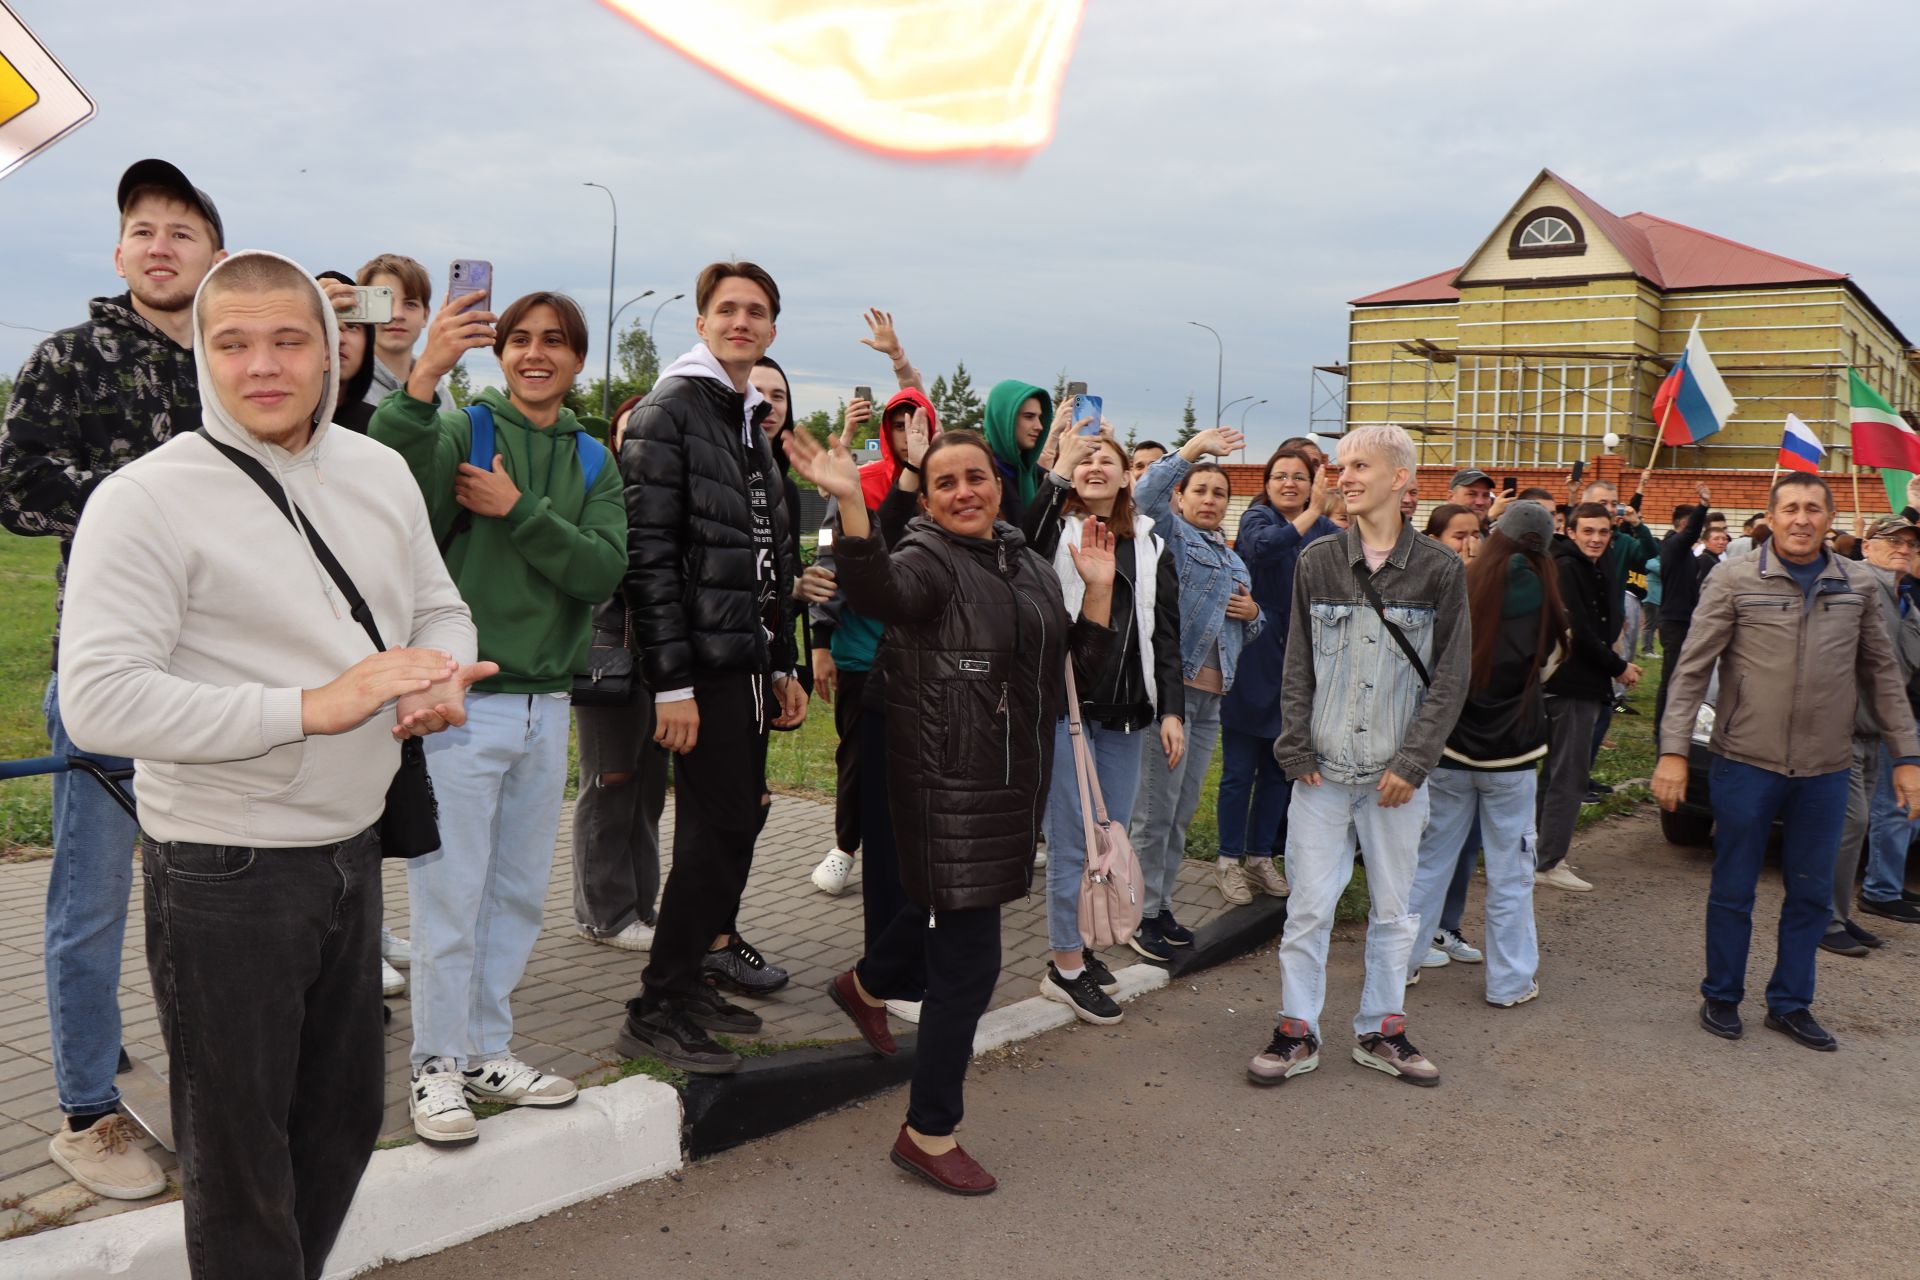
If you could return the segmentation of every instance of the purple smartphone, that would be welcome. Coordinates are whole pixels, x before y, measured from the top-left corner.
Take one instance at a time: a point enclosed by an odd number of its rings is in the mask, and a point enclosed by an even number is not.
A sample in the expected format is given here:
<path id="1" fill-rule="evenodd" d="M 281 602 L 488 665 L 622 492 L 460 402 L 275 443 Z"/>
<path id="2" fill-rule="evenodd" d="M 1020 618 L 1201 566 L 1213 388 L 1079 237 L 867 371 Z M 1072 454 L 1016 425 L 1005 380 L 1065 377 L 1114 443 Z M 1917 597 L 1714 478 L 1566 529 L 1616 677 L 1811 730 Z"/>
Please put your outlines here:
<path id="1" fill-rule="evenodd" d="M 480 294 L 483 298 L 479 310 L 491 311 L 492 264 L 484 260 L 457 259 L 450 264 L 447 298 L 449 302 L 471 294 Z"/>

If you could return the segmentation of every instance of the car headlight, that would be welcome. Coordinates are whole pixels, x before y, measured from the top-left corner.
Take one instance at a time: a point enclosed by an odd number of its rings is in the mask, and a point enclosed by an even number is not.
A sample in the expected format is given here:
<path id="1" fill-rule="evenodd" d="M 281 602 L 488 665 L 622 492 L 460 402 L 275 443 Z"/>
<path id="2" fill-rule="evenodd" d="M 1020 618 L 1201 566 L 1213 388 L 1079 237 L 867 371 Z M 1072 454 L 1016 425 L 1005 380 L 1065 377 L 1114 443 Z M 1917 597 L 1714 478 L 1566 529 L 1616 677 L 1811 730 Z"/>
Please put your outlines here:
<path id="1" fill-rule="evenodd" d="M 1715 722 L 1715 707 L 1710 704 L 1703 704 L 1697 713 L 1692 736 L 1694 742 L 1703 745 L 1710 744 Z"/>

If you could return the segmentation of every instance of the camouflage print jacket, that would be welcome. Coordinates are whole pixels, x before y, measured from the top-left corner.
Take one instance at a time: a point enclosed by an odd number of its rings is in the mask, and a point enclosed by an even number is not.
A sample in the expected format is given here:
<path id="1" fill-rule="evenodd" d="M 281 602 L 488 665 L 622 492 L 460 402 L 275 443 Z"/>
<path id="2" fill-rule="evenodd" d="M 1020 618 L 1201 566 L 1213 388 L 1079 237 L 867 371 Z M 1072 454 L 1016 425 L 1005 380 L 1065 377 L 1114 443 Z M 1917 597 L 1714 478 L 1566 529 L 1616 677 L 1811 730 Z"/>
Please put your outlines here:
<path id="1" fill-rule="evenodd" d="M 22 367 L 0 428 L 0 526 L 20 535 L 59 537 L 62 557 L 60 575 L 63 594 L 66 561 L 81 511 L 92 490 L 113 471 L 164 443 L 175 430 L 192 430 L 200 424 L 200 398 L 193 351 L 177 344 L 134 310 L 128 294 L 91 301 L 89 322 L 57 332 L 38 346 Z"/>

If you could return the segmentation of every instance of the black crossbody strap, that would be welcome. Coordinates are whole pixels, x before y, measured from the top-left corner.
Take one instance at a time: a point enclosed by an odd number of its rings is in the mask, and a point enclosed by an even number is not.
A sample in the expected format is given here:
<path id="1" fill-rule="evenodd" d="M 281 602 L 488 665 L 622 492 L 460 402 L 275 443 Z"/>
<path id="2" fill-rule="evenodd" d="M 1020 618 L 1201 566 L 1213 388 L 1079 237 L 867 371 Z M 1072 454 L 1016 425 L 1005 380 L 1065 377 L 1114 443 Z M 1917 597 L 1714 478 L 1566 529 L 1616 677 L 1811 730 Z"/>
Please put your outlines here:
<path id="1" fill-rule="evenodd" d="M 1430 687 L 1431 679 L 1428 670 L 1405 633 L 1387 616 L 1384 603 L 1373 583 L 1371 572 L 1364 570 L 1357 561 L 1351 564 L 1354 579 L 1361 587 L 1385 628 L 1412 664 L 1424 684 Z"/>
<path id="2" fill-rule="evenodd" d="M 246 452 L 217 441 L 202 426 L 197 432 L 256 483 L 299 531 L 303 533 L 321 563 L 349 603 L 351 615 L 364 627 L 377 650 L 383 651 L 387 648 L 378 630 L 370 609 L 351 578 L 303 512 L 293 505 L 280 483 L 259 460 Z"/>

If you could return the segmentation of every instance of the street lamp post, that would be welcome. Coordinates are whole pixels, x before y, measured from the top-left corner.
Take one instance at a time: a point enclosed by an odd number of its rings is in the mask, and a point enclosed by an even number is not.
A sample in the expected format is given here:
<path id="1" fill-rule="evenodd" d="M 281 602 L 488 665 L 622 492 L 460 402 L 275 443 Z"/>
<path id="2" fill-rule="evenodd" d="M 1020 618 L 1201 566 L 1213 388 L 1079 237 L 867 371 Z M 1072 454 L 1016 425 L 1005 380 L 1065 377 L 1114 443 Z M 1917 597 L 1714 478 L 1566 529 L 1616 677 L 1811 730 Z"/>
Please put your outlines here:
<path id="1" fill-rule="evenodd" d="M 673 301 L 678 300 L 684 297 L 684 293 L 679 293 L 664 300 L 656 308 L 650 321 L 648 330 L 650 347 L 654 345 L 653 335 L 655 326 L 660 310 Z M 654 346 L 657 361 L 657 346 Z"/>
<path id="2" fill-rule="evenodd" d="M 1219 416 L 1223 416 L 1224 408 L 1229 408 L 1239 404 L 1244 401 L 1251 400 L 1252 396 L 1242 396 L 1233 401 L 1227 403 L 1221 410 Z M 1217 425 L 1224 425 L 1223 421 L 1215 423 Z"/>
<path id="3" fill-rule="evenodd" d="M 1216 384 L 1216 411 L 1212 425 L 1216 426 L 1220 425 L 1221 400 L 1224 362 L 1224 344 L 1219 333 L 1212 326 L 1191 320 L 1186 323 L 1205 329 L 1215 337 L 1218 350 L 1217 355 Z"/>
<path id="4" fill-rule="evenodd" d="M 617 234 L 618 230 L 617 203 L 611 189 L 602 184 L 588 181 L 582 184 L 600 189 L 608 195 L 613 217 L 610 251 L 608 313 L 602 395 L 601 418 L 607 418 L 610 410 L 611 371 L 613 336 L 615 276 L 617 269 Z"/>
<path id="5" fill-rule="evenodd" d="M 1243 463 L 1245 459 L 1245 435 L 1246 419 L 1252 408 L 1267 403 L 1267 399 L 1263 398 L 1254 401 L 1243 410 L 1241 423 L 1242 441 L 1241 451 Z"/>

